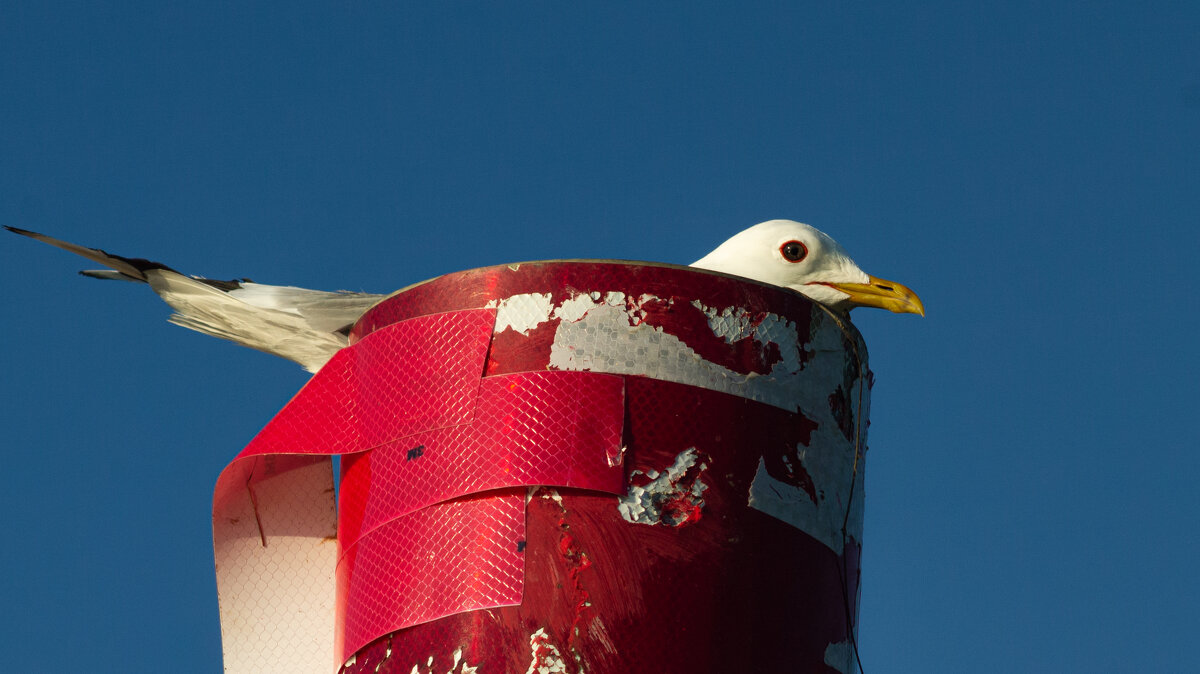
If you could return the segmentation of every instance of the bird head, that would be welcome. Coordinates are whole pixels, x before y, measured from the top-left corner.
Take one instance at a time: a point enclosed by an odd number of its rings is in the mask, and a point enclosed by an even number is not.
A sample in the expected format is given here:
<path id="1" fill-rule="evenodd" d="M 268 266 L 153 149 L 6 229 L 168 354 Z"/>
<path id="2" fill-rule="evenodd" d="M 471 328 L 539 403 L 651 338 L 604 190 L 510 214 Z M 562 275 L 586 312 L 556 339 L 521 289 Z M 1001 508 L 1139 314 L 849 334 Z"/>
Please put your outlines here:
<path id="1" fill-rule="evenodd" d="M 788 220 L 771 220 L 753 226 L 737 234 L 691 266 L 740 276 L 792 289 L 819 303 L 841 311 L 847 311 L 859 306 L 883 308 L 898 313 L 924 314 L 923 304 L 915 293 L 903 285 L 871 276 L 861 270 L 838 243 L 822 232 L 806 224 Z"/>

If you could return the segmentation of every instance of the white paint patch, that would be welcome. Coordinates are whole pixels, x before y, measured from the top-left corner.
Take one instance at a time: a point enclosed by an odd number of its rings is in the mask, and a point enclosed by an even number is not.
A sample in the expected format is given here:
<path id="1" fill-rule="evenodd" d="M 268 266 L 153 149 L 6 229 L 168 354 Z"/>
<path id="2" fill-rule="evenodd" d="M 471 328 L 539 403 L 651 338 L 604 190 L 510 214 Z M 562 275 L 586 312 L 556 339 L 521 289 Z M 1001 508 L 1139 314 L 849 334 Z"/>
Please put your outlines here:
<path id="1" fill-rule="evenodd" d="M 553 311 L 553 316 L 564 321 L 575 322 L 582 319 L 587 313 L 592 308 L 597 304 L 596 299 L 587 294 L 581 294 L 564 301 L 557 307 Z"/>
<path id="2" fill-rule="evenodd" d="M 748 505 L 801 529 L 841 555 L 843 548 L 842 523 L 850 496 L 850 478 L 853 471 L 854 447 L 841 432 L 830 406 L 831 397 L 845 382 L 846 354 L 841 328 L 823 312 L 814 310 L 809 334 L 800 334 L 795 323 L 775 314 L 753 314 L 740 307 L 713 308 L 694 300 L 690 304 L 705 315 L 713 335 L 731 344 L 751 337 L 763 348 L 773 344 L 781 357 L 766 374 L 743 374 L 704 359 L 681 339 L 645 322 L 644 304 L 663 300 L 648 293 L 633 299 L 620 292 L 593 292 L 575 295 L 555 306 L 549 293 L 516 295 L 488 304 L 497 308 L 496 333 L 511 328 L 522 335 L 553 318 L 559 320 L 550 352 L 549 369 L 646 376 L 731 394 L 802 414 L 817 424 L 809 446 L 819 450 L 796 447 L 803 468 L 812 479 L 816 503 L 805 489 L 773 479 L 761 464 L 750 488 Z M 845 536 L 862 541 L 864 463 L 859 463 Z M 655 516 L 640 500 L 644 495 L 631 488 L 621 514 L 627 521 L 645 523 L 643 519 Z M 854 381 L 847 393 L 856 421 L 869 419 L 869 399 L 864 386 L 862 409 L 858 409 L 858 388 L 864 382 Z M 865 449 L 865 427 L 859 442 Z"/>
<path id="3" fill-rule="evenodd" d="M 746 338 L 752 338 L 762 346 L 773 343 L 780 347 L 781 363 L 783 371 L 797 372 L 802 369 L 796 324 L 774 313 L 764 313 L 756 324 L 752 319 L 751 314 L 741 307 L 728 307 L 718 312 L 715 308 L 708 307 L 697 300 L 690 303 L 707 315 L 709 326 L 714 334 L 731 344 Z"/>
<path id="4" fill-rule="evenodd" d="M 824 544 L 839 555 L 843 552 L 842 524 L 845 519 L 847 537 L 862 542 L 865 461 L 859 460 L 849 518 L 845 516 L 851 489 L 850 476 L 854 469 L 854 447 L 842 433 L 830 408 L 829 397 L 844 381 L 845 353 L 840 332 L 814 315 L 813 350 L 805 369 L 805 386 L 799 389 L 797 399 L 806 417 L 818 424 L 811 437 L 809 447 L 822 448 L 817 452 L 801 445 L 796 448 L 801 466 L 811 478 L 817 498 L 816 504 L 804 489 L 775 479 L 769 475 L 761 458 L 749 491 L 748 505 L 798 528 Z M 865 382 L 855 379 L 848 393 L 856 420 L 869 419 L 869 398 Z M 863 409 L 857 409 L 859 386 L 863 386 Z"/>
<path id="5" fill-rule="evenodd" d="M 777 345 L 782 358 L 767 374 L 742 374 L 704 359 L 679 338 L 642 321 L 641 305 L 661 299 L 651 295 L 643 295 L 630 304 L 621 293 L 609 293 L 602 302 L 596 302 L 577 321 L 560 323 L 551 347 L 550 368 L 555 369 L 641 375 L 700 387 L 740 396 L 792 411 L 803 383 L 795 376 L 801 369 L 801 342 L 793 324 L 778 316 L 769 315 L 757 326 L 750 328 L 749 321 L 730 313 L 730 322 L 718 322 L 718 336 L 731 340 L 742 321 L 757 339 L 768 340 Z M 581 297 L 574 298 L 573 315 L 579 314 Z M 707 314 L 719 315 L 717 311 L 699 306 Z"/>
<path id="6" fill-rule="evenodd" d="M 691 304 L 701 310 L 708 318 L 709 327 L 715 335 L 723 338 L 726 342 L 731 344 L 751 336 L 753 332 L 749 315 L 742 307 L 728 307 L 719 312 L 704 305 L 699 300 L 695 300 Z"/>
<path id="7" fill-rule="evenodd" d="M 534 487 L 530 489 L 530 494 L 536 491 L 542 499 L 555 501 L 560 508 L 563 508 L 563 500 L 559 492 L 555 489 L 547 487 Z M 527 505 L 529 501 L 527 497 Z"/>
<path id="8" fill-rule="evenodd" d="M 486 307 L 497 308 L 496 333 L 511 329 L 522 335 L 553 318 L 562 320 L 551 347 L 550 368 L 641 375 L 734 394 L 793 411 L 798 383 L 792 376 L 802 370 L 801 343 L 794 323 L 774 314 L 766 314 L 755 325 L 743 308 L 714 309 L 694 300 L 691 305 L 704 312 L 715 335 L 730 343 L 750 336 L 763 345 L 773 343 L 778 347 L 781 358 L 766 375 L 738 373 L 704 359 L 677 337 L 645 323 L 641 307 L 647 302 L 661 300 L 657 296 L 645 294 L 632 301 L 622 292 L 592 293 L 571 297 L 555 306 L 549 293 L 520 294 L 489 302 Z"/>
<path id="9" fill-rule="evenodd" d="M 693 446 L 678 454 L 673 464 L 661 472 L 652 470 L 643 474 L 652 481 L 643 486 L 632 485 L 632 479 L 644 473 L 636 470 L 631 473 L 631 483 L 626 494 L 618 499 L 618 510 L 623 519 L 631 523 L 649 525 L 666 524 L 670 526 L 678 526 L 688 519 L 676 519 L 678 509 L 669 506 L 680 506 L 689 511 L 695 507 L 704 507 L 702 494 L 707 488 L 700 476 L 707 467 L 706 463 L 699 463 L 698 469 L 699 473 L 690 484 L 680 482 L 699 460 L 698 450 Z"/>
<path id="10" fill-rule="evenodd" d="M 511 329 L 523 335 L 528 335 L 529 331 L 550 319 L 552 304 L 550 293 L 530 293 L 511 296 L 498 301 L 494 300 L 487 303 L 484 308 L 497 308 L 497 314 L 494 332 L 500 333 L 507 329 Z"/>
<path id="11" fill-rule="evenodd" d="M 451 669 L 445 674 L 475 674 L 478 670 L 478 666 L 472 666 L 462 660 L 462 653 L 463 649 L 460 646 L 453 654 L 454 660 Z M 460 661 L 462 663 L 462 667 L 460 670 L 459 668 Z"/>
<path id="12" fill-rule="evenodd" d="M 565 674 L 567 670 L 566 663 L 557 647 L 552 642 L 543 627 L 530 635 L 531 663 L 525 674 Z"/>
<path id="13" fill-rule="evenodd" d="M 831 643 L 828 645 L 824 654 L 824 663 L 827 665 L 836 669 L 844 674 L 852 674 L 856 671 L 855 660 L 852 643 L 848 640 L 843 642 Z"/>

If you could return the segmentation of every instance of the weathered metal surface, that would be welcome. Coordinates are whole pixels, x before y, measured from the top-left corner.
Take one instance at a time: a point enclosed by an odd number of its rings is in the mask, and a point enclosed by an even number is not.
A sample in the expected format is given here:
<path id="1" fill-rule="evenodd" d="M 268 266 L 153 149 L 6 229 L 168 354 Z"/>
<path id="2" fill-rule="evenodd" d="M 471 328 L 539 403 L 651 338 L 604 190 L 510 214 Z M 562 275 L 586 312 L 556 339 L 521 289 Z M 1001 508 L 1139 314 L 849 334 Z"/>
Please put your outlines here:
<path id="1" fill-rule="evenodd" d="M 270 514 L 250 502 L 258 479 L 279 479 L 264 462 L 299 461 L 296 476 L 344 453 L 336 561 L 322 548 L 306 578 L 338 589 L 326 652 L 351 672 L 607 672 L 852 671 L 861 544 L 863 460 L 869 385 L 864 346 L 854 329 L 791 291 L 685 268 L 630 263 L 569 261 L 493 267 L 449 275 L 403 290 L 369 311 L 351 333 L 352 346 L 339 353 L 223 474 L 218 503 L 240 502 L 256 523 L 225 538 L 239 561 L 271 549 Z M 238 580 L 242 590 L 261 579 L 264 597 L 298 591 L 260 573 Z M 226 657 L 243 627 L 224 626 L 226 590 L 221 590 Z"/>

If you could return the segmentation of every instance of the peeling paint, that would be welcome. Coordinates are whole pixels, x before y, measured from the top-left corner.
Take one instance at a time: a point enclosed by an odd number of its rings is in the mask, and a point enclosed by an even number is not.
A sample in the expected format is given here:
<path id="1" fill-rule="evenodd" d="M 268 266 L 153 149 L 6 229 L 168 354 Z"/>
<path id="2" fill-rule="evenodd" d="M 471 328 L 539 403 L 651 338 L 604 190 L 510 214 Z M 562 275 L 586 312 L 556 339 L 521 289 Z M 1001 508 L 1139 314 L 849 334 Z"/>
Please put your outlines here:
<path id="1" fill-rule="evenodd" d="M 556 304 L 549 293 L 516 295 L 497 301 L 496 333 L 511 329 L 523 335 L 545 322 L 557 321 L 549 357 L 549 368 L 645 376 L 732 394 L 805 415 L 814 425 L 813 436 L 797 446 L 788 471 L 804 478 L 789 484 L 771 476 L 762 460 L 749 491 L 748 505 L 797 527 L 841 555 L 843 544 L 842 526 L 852 489 L 846 475 L 855 473 L 854 499 L 846 525 L 846 536 L 862 541 L 862 466 L 853 472 L 853 452 L 807 452 L 808 446 L 837 447 L 861 434 L 854 424 L 869 417 L 869 410 L 857 408 L 857 388 L 870 383 L 859 380 L 860 373 L 846 371 L 845 346 L 840 330 L 829 329 L 830 318 L 816 311 L 807 334 L 800 334 L 795 323 L 770 312 L 751 313 L 740 307 L 713 308 L 697 300 L 684 303 L 647 294 L 631 297 L 619 292 L 577 294 Z M 712 346 L 692 345 L 654 324 L 654 315 L 674 311 L 677 317 L 681 303 L 687 311 L 697 311 L 714 337 L 729 345 L 753 339 L 758 353 L 770 353 L 772 358 L 741 372 L 713 360 Z M 649 484 L 631 486 L 620 506 L 622 517 L 633 523 L 679 525 L 698 515 L 704 500 L 697 493 L 668 504 L 676 511 L 663 513 L 666 493 L 679 493 L 670 476 L 648 475 Z M 703 489 L 703 483 L 697 479 L 689 488 Z M 695 351 L 702 346 L 710 358 Z"/>
<path id="2" fill-rule="evenodd" d="M 797 339 L 797 327 L 795 323 L 774 313 L 751 314 L 741 307 L 728 307 L 720 311 L 707 306 L 696 300 L 691 303 L 708 317 L 710 330 L 730 344 L 750 337 L 762 345 L 774 344 L 780 347 L 781 369 L 790 372 L 798 372 L 803 368 L 802 355 Z"/>
<path id="3" fill-rule="evenodd" d="M 575 661 L 578 669 L 578 674 L 583 674 L 583 658 L 577 647 L 585 612 L 591 607 L 590 594 L 584 583 L 584 572 L 591 568 L 592 562 L 589 556 L 578 546 L 568 521 L 569 513 L 558 490 L 548 489 L 550 499 L 554 500 L 561 512 L 559 523 L 559 539 L 558 550 L 566 569 L 568 582 L 561 585 L 563 597 L 574 604 L 574 615 L 567 636 L 566 647 Z"/>
<path id="4" fill-rule="evenodd" d="M 634 470 L 631 474 L 627 493 L 618 499 L 618 511 L 625 520 L 634 524 L 680 526 L 699 520 L 704 503 L 702 496 L 707 487 L 701 478 L 708 466 L 694 446 L 678 454 L 674 462 L 662 472 L 652 470 L 645 472 Z M 636 484 L 641 478 L 649 479 L 645 484 Z"/>
<path id="5" fill-rule="evenodd" d="M 715 309 L 706 306 L 698 300 L 694 300 L 691 304 L 702 311 L 708 318 L 709 325 L 714 334 L 724 339 L 728 343 L 733 343 L 752 336 L 753 332 L 749 313 L 740 307 L 728 307 L 719 312 Z"/>
<path id="6" fill-rule="evenodd" d="M 617 302 L 625 298 L 619 293 L 609 293 L 602 301 L 596 302 L 580 316 L 584 294 L 572 299 L 571 314 L 579 319 L 559 324 L 551 349 L 549 365 L 553 369 L 576 370 L 639 375 L 691 385 L 741 396 L 792 411 L 802 385 L 794 375 L 802 369 L 802 346 L 793 324 L 779 317 L 765 318 L 757 326 L 749 327 L 749 319 L 732 314 L 728 325 L 717 321 L 713 333 L 726 340 L 734 339 L 743 321 L 752 338 L 769 341 L 777 347 L 781 357 L 766 374 L 737 372 L 705 359 L 681 339 L 645 321 L 645 306 L 666 301 L 652 295 L 642 295 L 634 301 Z M 700 310 L 719 316 L 716 311 L 699 305 Z"/>
<path id="7" fill-rule="evenodd" d="M 810 486 L 788 484 L 771 476 L 762 457 L 750 487 L 748 504 L 807 533 L 840 555 L 844 546 L 842 527 L 845 521 L 847 538 L 862 542 L 864 503 L 864 463 L 860 462 L 854 472 L 854 453 L 845 451 L 808 451 L 808 446 L 835 447 L 845 446 L 846 438 L 827 396 L 845 381 L 844 352 L 839 331 L 813 329 L 813 357 L 806 365 L 810 381 L 825 383 L 829 388 L 809 389 L 799 398 L 801 406 L 816 424 L 807 444 L 795 446 L 798 466 L 811 480 Z M 853 473 L 856 485 L 848 519 L 846 515 L 847 504 L 851 497 L 851 482 L 845 477 Z M 868 383 L 854 378 L 847 387 L 854 391 Z M 865 420 L 869 412 L 865 409 L 857 412 Z"/>
<path id="8" fill-rule="evenodd" d="M 522 335 L 551 320 L 560 320 L 551 349 L 549 366 L 556 369 L 643 375 L 734 394 L 793 411 L 799 384 L 792 375 L 803 369 L 806 356 L 794 323 L 772 313 L 752 315 L 741 308 L 716 309 L 695 301 L 689 303 L 704 315 L 713 334 L 730 344 L 749 338 L 779 354 L 769 371 L 743 373 L 707 360 L 681 339 L 646 321 L 654 307 L 670 306 L 673 301 L 646 293 L 633 299 L 620 292 L 578 294 L 555 304 L 550 293 L 519 294 L 487 303 L 489 307 L 498 308 L 495 331 L 500 333 L 510 329 Z"/>
<path id="9" fill-rule="evenodd" d="M 557 647 L 551 642 L 544 627 L 530 635 L 531 662 L 525 674 L 564 674 L 568 671 L 566 663 Z"/>
<path id="10" fill-rule="evenodd" d="M 479 670 L 479 665 L 473 666 L 464 660 L 463 655 L 463 649 L 461 646 L 452 653 L 453 662 L 450 667 L 444 674 L 478 674 Z M 440 670 L 435 671 L 435 657 L 431 654 L 427 659 L 423 669 L 420 664 L 415 664 L 408 674 L 439 674 Z M 386 657 L 380 664 L 387 661 Z"/>
<path id="11" fill-rule="evenodd" d="M 553 317 L 570 322 L 576 322 L 584 318 L 589 311 L 596 306 L 599 299 L 599 293 L 592 293 L 590 294 L 581 294 L 564 301 L 554 308 L 552 313 Z"/>
<path id="12" fill-rule="evenodd" d="M 487 303 L 486 308 L 497 308 L 497 313 L 495 327 L 495 332 L 499 333 L 507 329 L 511 329 L 522 335 L 527 335 L 529 331 L 549 320 L 552 304 L 550 293 L 530 293 L 511 296 L 498 301 L 494 300 Z"/>
<path id="13" fill-rule="evenodd" d="M 454 661 L 451 668 L 446 674 L 476 674 L 478 671 L 478 666 L 472 666 L 465 662 L 462 658 L 463 649 L 460 647 L 452 653 Z M 463 666 L 459 669 L 460 661 Z"/>

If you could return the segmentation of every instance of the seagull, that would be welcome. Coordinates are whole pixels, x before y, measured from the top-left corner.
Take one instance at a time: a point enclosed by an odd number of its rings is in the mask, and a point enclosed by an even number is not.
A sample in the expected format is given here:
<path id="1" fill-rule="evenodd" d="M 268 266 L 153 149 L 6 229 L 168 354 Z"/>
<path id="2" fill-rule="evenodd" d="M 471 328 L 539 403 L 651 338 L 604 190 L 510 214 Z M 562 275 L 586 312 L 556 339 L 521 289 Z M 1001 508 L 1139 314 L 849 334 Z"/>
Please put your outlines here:
<path id="1" fill-rule="evenodd" d="M 771 220 L 753 226 L 733 236 L 707 255 L 689 266 L 726 273 L 792 289 L 823 305 L 844 313 L 856 307 L 873 307 L 886 309 L 895 313 L 912 313 L 924 316 L 924 306 L 915 292 L 900 284 L 871 276 L 861 270 L 837 242 L 816 228 L 806 224 L 789 220 Z"/>
<path id="2" fill-rule="evenodd" d="M 347 345 L 351 326 L 370 308 L 389 295 L 344 291 L 324 291 L 256 283 L 244 278 L 226 281 L 186 275 L 156 261 L 115 255 L 99 249 L 77 245 L 28 230 L 5 226 L 9 231 L 64 249 L 107 267 L 102 270 L 86 270 L 79 273 L 92 278 L 145 283 L 176 311 L 169 319 L 170 323 L 286 358 L 315 373 L 339 350 Z M 902 285 L 872 277 L 861 271 L 833 239 L 809 225 L 788 220 L 773 220 L 745 229 L 690 266 L 725 273 L 789 288 L 842 313 L 857 306 L 880 307 L 899 313 L 925 314 L 918 296 Z"/>

